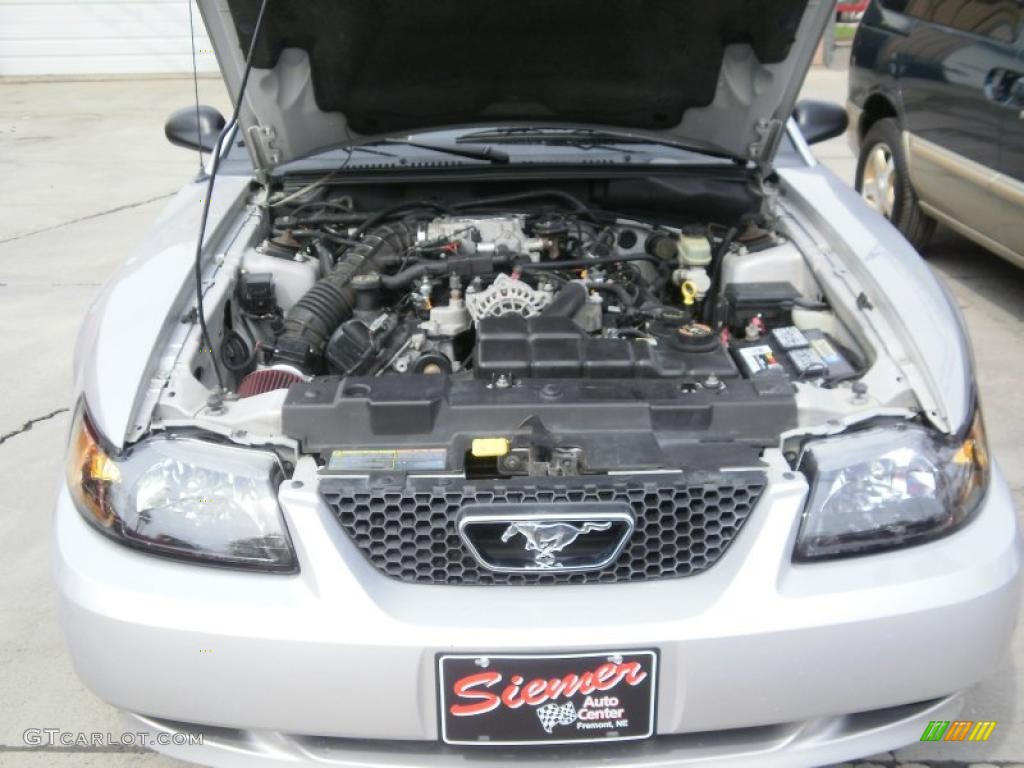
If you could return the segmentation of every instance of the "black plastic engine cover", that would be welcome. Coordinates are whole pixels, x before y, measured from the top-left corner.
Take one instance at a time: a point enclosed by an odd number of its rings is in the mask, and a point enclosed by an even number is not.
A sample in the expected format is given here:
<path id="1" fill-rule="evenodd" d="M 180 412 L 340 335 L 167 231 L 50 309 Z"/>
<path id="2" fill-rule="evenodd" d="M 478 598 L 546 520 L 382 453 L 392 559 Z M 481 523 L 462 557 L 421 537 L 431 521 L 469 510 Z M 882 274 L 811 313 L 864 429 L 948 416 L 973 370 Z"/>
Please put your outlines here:
<path id="1" fill-rule="evenodd" d="M 737 377 L 739 372 L 724 345 L 707 352 L 686 352 L 664 343 L 656 345 L 636 340 L 596 338 L 589 336 L 569 318 L 543 316 L 530 318 L 509 315 L 481 319 L 477 324 L 475 376 L 488 380 L 500 375 L 508 375 L 514 378 L 572 378 L 595 379 L 620 378 L 677 378 L 685 375 L 706 376 L 713 374 L 721 378 Z"/>

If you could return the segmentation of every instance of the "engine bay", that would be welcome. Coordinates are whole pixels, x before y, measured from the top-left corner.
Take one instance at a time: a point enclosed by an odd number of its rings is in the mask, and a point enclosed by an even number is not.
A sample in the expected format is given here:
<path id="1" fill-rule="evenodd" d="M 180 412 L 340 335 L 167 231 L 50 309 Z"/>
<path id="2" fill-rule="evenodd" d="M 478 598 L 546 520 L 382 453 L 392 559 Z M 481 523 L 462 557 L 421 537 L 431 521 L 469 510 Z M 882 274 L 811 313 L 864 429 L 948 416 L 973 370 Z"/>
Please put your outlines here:
<path id="1" fill-rule="evenodd" d="M 598 205 L 563 188 L 531 187 L 501 194 L 431 195 L 382 205 L 379 193 L 308 187 L 280 189 L 262 204 L 248 244 L 216 274 L 221 298 L 211 320 L 224 397 L 203 409 L 206 424 L 227 421 L 235 435 L 271 428 L 328 472 L 453 471 L 491 475 L 576 474 L 671 467 L 749 466 L 800 422 L 799 391 L 844 392 L 868 367 L 869 354 L 832 310 L 803 252 L 784 226 L 738 204 L 718 221 L 691 211 L 676 216 Z M 217 382 L 198 349 L 188 370 L 199 383 L 216 390 Z M 185 406 L 161 398 L 168 424 Z M 695 209 L 727 211 L 704 200 Z"/>
<path id="2" fill-rule="evenodd" d="M 244 375 L 239 388 L 250 396 L 261 389 L 251 376 L 269 369 L 292 374 L 297 380 L 312 375 L 463 374 L 506 388 L 520 378 L 600 378 L 757 377 L 776 375 L 834 383 L 856 374 L 848 353 L 822 331 L 808 335 L 793 325 L 792 309 L 825 310 L 827 306 L 784 280 L 722 284 L 722 263 L 741 253 L 746 256 L 787 246 L 777 235 L 751 226 L 743 231 L 709 227 L 679 231 L 621 219 L 599 224 L 582 212 L 410 218 L 394 223 L 346 229 L 324 223 L 321 230 L 279 228 L 260 248 L 280 259 L 319 264 L 319 280 L 286 312 L 275 295 L 274 273 L 244 273 L 238 286 L 237 325 L 269 319 L 264 335 L 246 338 L 236 331 L 221 355 L 233 374 Z M 298 216 L 282 217 L 287 222 L 343 219 L 345 215 Z M 343 204 L 328 200 L 320 204 L 329 211 Z"/>

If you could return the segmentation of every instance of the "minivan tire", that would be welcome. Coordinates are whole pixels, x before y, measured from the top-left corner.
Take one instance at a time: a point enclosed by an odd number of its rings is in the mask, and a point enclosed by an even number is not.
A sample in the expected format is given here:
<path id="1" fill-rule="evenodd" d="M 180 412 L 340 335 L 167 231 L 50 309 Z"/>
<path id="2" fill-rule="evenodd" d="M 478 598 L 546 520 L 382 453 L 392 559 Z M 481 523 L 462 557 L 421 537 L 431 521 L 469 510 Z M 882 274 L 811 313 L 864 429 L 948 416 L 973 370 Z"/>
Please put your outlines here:
<path id="1" fill-rule="evenodd" d="M 917 195 L 910 182 L 909 167 L 902 139 L 902 133 L 898 121 L 893 118 L 885 118 L 874 123 L 867 132 L 862 143 L 856 171 L 856 188 L 863 196 L 866 177 L 873 173 L 868 164 L 877 162 L 882 155 L 890 158 L 893 192 L 891 211 L 887 212 L 878 205 L 873 206 L 890 220 L 919 252 L 923 251 L 935 229 L 935 221 L 921 211 Z"/>

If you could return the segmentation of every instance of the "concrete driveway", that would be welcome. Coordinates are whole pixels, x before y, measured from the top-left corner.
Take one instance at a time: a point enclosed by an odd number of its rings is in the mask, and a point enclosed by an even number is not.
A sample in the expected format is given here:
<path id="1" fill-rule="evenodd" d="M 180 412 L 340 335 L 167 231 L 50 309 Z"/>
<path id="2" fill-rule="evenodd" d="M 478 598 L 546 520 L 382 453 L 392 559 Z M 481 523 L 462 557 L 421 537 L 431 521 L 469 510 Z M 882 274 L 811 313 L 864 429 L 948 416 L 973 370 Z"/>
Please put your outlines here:
<path id="1" fill-rule="evenodd" d="M 49 568 L 51 508 L 61 475 L 63 445 L 68 423 L 71 351 L 79 321 L 88 303 L 115 266 L 128 256 L 167 200 L 199 168 L 196 155 L 170 146 L 161 135 L 165 115 L 192 100 L 192 80 L 176 78 L 93 82 L 23 82 L 0 79 L 0 356 L 0 392 L 0 487 L 6 489 L 0 503 L 0 697 L 0 766 L 179 766 L 183 764 L 133 748 L 78 749 L 40 753 L 27 750 L 22 737 L 27 728 L 56 728 L 72 732 L 120 732 L 116 713 L 85 690 L 73 674 L 57 627 Z M 942 234 L 928 254 L 931 264 L 951 287 L 966 314 L 974 342 L 991 443 L 1009 479 L 1018 507 L 1024 506 L 1024 300 L 1024 273 L 950 234 Z M 1020 712 L 1018 669 L 1024 661 L 1024 640 L 1019 632 L 1013 653 L 993 676 L 970 692 L 965 718 L 999 721 L 990 742 L 983 744 L 922 744 L 871 760 L 883 764 L 942 761 L 1024 764 L 1024 713 Z M 806 86 L 807 95 L 841 101 L 845 98 L 845 73 L 815 69 Z M 843 138 L 818 146 L 818 156 L 849 182 L 855 165 Z M 207 79 L 200 83 L 202 99 L 226 111 L 227 97 L 219 80 Z"/>

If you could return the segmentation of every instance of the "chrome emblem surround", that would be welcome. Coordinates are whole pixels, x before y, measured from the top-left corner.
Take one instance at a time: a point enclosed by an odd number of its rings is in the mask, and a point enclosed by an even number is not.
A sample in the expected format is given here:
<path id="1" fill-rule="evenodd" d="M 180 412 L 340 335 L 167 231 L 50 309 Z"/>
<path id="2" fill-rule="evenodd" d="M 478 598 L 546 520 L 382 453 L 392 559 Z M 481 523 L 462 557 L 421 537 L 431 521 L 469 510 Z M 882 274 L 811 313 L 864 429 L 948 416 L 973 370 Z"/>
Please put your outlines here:
<path id="1" fill-rule="evenodd" d="M 621 503 L 565 504 L 545 504 L 474 505 L 464 508 L 458 519 L 458 529 L 464 544 L 481 566 L 495 572 L 538 573 L 586 572 L 605 568 L 617 559 L 634 531 L 635 518 L 630 506 Z M 522 557 L 522 565 L 499 564 L 491 560 L 474 539 L 472 529 L 478 525 L 501 526 L 500 542 L 505 545 L 519 544 Z M 614 527 L 619 528 L 617 540 L 589 563 L 563 562 L 561 557 L 581 538 L 597 532 L 605 533 Z"/>

